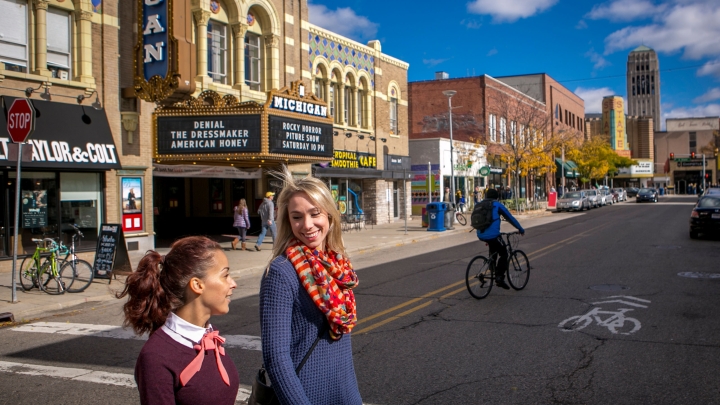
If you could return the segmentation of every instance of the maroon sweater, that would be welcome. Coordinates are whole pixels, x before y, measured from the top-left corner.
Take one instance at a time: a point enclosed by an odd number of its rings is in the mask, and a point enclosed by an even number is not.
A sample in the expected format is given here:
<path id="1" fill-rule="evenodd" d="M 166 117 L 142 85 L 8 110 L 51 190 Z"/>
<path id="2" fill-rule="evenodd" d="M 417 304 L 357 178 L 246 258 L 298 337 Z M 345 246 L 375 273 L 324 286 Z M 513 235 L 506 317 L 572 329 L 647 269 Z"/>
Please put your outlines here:
<path id="1" fill-rule="evenodd" d="M 239 379 L 237 370 L 233 362 L 227 354 L 220 357 L 230 379 L 230 387 L 224 383 L 219 372 L 214 351 L 206 351 L 201 370 L 192 377 L 184 388 L 180 383 L 180 374 L 197 355 L 197 351 L 189 348 L 175 341 L 162 330 L 158 329 L 148 340 L 143 347 L 138 358 L 135 369 L 135 378 L 139 391 L 141 404 L 146 405 L 174 404 L 183 405 L 200 405 L 204 404 L 221 405 L 234 405 L 239 387 Z"/>

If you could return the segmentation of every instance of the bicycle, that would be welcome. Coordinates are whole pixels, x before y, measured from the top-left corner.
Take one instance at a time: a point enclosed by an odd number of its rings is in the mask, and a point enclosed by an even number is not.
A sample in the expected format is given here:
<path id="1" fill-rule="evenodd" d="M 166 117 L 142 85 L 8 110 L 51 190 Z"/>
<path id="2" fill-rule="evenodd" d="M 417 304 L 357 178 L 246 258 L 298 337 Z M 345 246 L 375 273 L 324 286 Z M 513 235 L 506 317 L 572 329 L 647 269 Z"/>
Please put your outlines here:
<path id="1" fill-rule="evenodd" d="M 466 272 L 466 286 L 471 296 L 477 299 L 485 298 L 489 294 L 495 280 L 496 265 L 498 253 L 496 252 L 489 259 L 484 256 L 480 255 L 473 258 L 468 265 Z M 517 245 L 519 241 L 515 235 L 520 235 L 519 231 L 509 233 L 501 233 L 501 243 L 508 253 L 508 267 L 507 276 L 510 286 L 517 291 L 522 290 L 526 286 L 529 279 L 530 267 L 529 260 L 523 251 L 513 249 L 512 244 Z"/>
<path id="2" fill-rule="evenodd" d="M 18 275 L 22 289 L 27 292 L 36 287 L 50 295 L 56 295 L 63 294 L 66 290 L 66 284 L 69 279 L 72 284 L 72 275 L 66 276 L 61 276 L 62 269 L 60 264 L 65 265 L 64 259 L 57 258 L 60 246 L 54 239 L 48 238 L 43 239 L 32 239 L 32 242 L 36 243 L 36 249 L 32 256 L 24 259 L 21 265 L 21 269 Z M 49 252 L 49 256 L 40 256 L 45 252 Z M 49 247 L 41 247 L 41 244 L 49 244 Z M 44 257 L 45 260 L 41 262 Z"/>
<path id="3" fill-rule="evenodd" d="M 76 224 L 71 225 L 75 232 L 72 237 L 71 242 L 71 246 L 68 248 L 60 242 L 61 249 L 63 249 L 61 253 L 67 254 L 64 259 L 65 263 L 61 268 L 60 273 L 65 282 L 67 292 L 74 293 L 78 293 L 87 289 L 94 279 L 94 271 L 92 265 L 88 262 L 77 257 L 75 253 L 75 239 L 85 237 Z"/>
<path id="4" fill-rule="evenodd" d="M 456 211 L 455 214 L 455 218 L 458 223 L 463 226 L 464 226 L 467 224 L 467 220 L 463 213 L 459 211 Z"/>

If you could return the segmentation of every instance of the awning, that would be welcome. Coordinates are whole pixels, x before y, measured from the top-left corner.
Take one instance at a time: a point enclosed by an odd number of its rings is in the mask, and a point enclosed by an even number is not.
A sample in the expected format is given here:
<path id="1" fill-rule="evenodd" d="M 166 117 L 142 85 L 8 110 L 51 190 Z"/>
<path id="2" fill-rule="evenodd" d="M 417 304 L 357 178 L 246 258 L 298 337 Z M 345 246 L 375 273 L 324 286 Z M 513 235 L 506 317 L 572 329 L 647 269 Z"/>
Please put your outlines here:
<path id="1" fill-rule="evenodd" d="M 170 177 L 193 178 L 212 178 L 235 179 L 262 179 L 262 169 L 244 169 L 228 166 L 189 165 L 171 165 L 153 164 L 153 177 Z"/>
<path id="2" fill-rule="evenodd" d="M 353 178 L 357 179 L 370 178 L 397 179 L 403 179 L 404 177 L 408 179 L 412 179 L 412 172 L 408 170 L 407 172 L 399 171 L 378 170 L 372 169 L 356 169 L 326 168 L 315 166 L 314 169 L 314 176 L 321 178 Z"/>
<path id="3" fill-rule="evenodd" d="M 557 168 L 557 176 L 562 178 L 563 172 L 566 178 L 579 178 L 578 167 L 573 161 L 567 160 L 563 163 L 561 159 L 557 158 L 555 160 Z"/>
<path id="4" fill-rule="evenodd" d="M 108 170 L 121 168 L 116 147 L 104 109 L 97 110 L 90 106 L 30 99 L 36 111 L 35 131 L 30 135 L 27 144 L 33 146 L 32 161 L 23 163 L 23 167 L 34 168 L 88 170 Z M 16 97 L 2 96 L 4 114 L 0 114 L 0 165 L 15 166 L 16 162 L 8 159 L 8 145 L 12 142 L 7 131 L 7 111 Z"/>

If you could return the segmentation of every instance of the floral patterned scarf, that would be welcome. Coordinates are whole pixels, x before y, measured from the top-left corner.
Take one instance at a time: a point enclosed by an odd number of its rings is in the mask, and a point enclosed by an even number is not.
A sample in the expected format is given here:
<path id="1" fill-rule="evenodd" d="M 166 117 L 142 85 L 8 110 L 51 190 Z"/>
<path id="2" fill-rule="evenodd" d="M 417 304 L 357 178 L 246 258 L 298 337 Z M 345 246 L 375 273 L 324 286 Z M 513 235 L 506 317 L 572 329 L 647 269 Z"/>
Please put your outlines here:
<path id="1" fill-rule="evenodd" d="M 302 243 L 295 239 L 286 250 L 286 255 L 293 265 L 301 283 L 308 293 L 320 311 L 327 317 L 330 327 L 330 335 L 332 339 L 337 340 L 341 338 L 343 334 L 351 331 L 357 322 L 355 299 L 352 289 L 358 285 L 358 278 L 349 260 L 338 253 L 333 251 L 324 252 L 316 250 L 312 251 Z"/>

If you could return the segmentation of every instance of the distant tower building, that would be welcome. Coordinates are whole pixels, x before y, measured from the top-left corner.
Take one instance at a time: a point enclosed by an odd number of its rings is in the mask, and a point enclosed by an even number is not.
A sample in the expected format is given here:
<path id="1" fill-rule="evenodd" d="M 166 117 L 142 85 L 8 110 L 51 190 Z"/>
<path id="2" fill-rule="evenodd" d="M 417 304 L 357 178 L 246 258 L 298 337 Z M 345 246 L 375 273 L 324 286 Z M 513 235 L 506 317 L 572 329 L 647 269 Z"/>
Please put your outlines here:
<path id="1" fill-rule="evenodd" d="M 645 46 L 640 46 L 629 53 L 627 65 L 627 83 L 628 115 L 641 117 L 646 116 L 652 116 L 655 130 L 659 130 L 661 126 L 660 83 L 659 62 L 656 52 L 652 49 Z"/>

